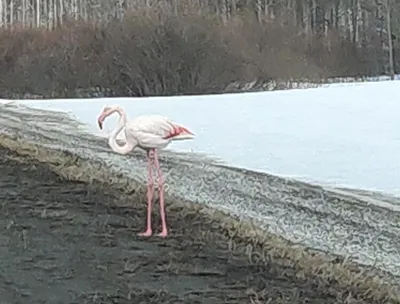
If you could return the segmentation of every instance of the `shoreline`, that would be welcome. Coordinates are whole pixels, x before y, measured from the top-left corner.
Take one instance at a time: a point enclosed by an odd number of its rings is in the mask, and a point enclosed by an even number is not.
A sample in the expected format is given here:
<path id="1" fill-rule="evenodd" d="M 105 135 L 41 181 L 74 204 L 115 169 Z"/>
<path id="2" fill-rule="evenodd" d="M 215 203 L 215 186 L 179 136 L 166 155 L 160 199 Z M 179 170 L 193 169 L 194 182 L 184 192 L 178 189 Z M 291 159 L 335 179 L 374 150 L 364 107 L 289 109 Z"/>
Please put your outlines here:
<path id="1" fill-rule="evenodd" d="M 357 288 L 366 298 L 377 303 L 400 303 L 400 287 L 391 275 L 372 267 L 363 266 L 333 254 L 314 250 L 300 245 L 293 244 L 275 235 L 266 232 L 256 227 L 252 221 L 236 219 L 222 212 L 204 205 L 195 204 L 167 195 L 166 200 L 174 202 L 170 208 L 178 207 L 192 210 L 211 221 L 223 231 L 230 236 L 238 253 L 247 254 L 253 263 L 267 263 L 272 259 L 279 264 L 294 267 L 296 271 L 295 277 L 309 276 L 322 278 L 328 286 L 335 286 L 339 289 Z M 144 187 L 139 185 L 125 176 L 120 174 L 98 162 L 82 158 L 69 152 L 51 150 L 0 134 L 0 147 L 12 151 L 19 160 L 23 162 L 35 161 L 44 162 L 56 173 L 67 180 L 84 182 L 90 184 L 101 182 L 105 186 L 123 193 L 120 197 L 138 200 L 144 193 Z"/>

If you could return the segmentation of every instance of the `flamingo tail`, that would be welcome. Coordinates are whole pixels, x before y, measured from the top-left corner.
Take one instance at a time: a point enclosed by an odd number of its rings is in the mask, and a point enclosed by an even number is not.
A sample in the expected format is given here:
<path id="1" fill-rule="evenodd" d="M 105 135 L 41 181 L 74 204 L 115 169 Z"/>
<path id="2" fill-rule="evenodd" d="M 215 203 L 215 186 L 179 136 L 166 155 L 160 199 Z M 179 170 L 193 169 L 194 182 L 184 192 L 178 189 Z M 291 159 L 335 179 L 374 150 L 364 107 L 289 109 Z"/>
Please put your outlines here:
<path id="1" fill-rule="evenodd" d="M 180 125 L 173 125 L 171 131 L 163 138 L 166 139 L 178 140 L 193 139 L 194 137 L 196 135 L 185 127 Z"/>

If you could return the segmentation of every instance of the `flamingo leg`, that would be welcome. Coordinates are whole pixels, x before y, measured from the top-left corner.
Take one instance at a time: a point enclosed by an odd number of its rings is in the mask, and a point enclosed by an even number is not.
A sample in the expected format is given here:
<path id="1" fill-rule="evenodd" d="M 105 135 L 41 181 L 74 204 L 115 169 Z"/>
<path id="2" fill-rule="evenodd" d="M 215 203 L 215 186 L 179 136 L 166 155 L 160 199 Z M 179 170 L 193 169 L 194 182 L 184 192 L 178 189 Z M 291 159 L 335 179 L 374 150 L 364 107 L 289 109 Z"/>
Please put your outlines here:
<path id="1" fill-rule="evenodd" d="M 149 151 L 147 154 L 147 161 L 148 179 L 147 200 L 147 212 L 146 227 L 146 231 L 138 234 L 139 236 L 143 236 L 147 237 L 152 235 L 151 219 L 152 211 L 152 204 L 154 189 L 153 174 L 152 170 L 153 160 L 153 156 Z"/>
<path id="2" fill-rule="evenodd" d="M 157 171 L 159 188 L 159 194 L 160 212 L 162 228 L 162 231 L 157 235 L 161 237 L 165 237 L 168 235 L 168 231 L 166 223 L 165 203 L 164 202 L 164 179 L 159 163 L 158 156 L 155 150 L 153 151 L 154 157 L 154 163 Z"/>

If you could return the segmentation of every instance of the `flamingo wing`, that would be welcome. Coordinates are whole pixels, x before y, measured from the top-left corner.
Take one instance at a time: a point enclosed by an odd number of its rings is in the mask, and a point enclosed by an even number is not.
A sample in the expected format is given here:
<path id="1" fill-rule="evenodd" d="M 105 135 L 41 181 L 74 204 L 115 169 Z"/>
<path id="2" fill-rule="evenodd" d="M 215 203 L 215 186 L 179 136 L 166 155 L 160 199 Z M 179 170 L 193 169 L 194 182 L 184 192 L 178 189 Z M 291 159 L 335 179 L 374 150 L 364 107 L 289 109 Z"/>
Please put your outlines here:
<path id="1" fill-rule="evenodd" d="M 127 125 L 127 133 L 131 136 L 135 137 L 141 147 L 142 146 L 148 148 L 162 148 L 169 144 L 170 140 L 189 138 L 193 137 L 193 133 L 192 133 L 184 127 L 173 122 L 167 118 L 162 116 L 154 115 L 150 115 L 148 116 L 142 116 L 138 117 L 131 121 Z"/>

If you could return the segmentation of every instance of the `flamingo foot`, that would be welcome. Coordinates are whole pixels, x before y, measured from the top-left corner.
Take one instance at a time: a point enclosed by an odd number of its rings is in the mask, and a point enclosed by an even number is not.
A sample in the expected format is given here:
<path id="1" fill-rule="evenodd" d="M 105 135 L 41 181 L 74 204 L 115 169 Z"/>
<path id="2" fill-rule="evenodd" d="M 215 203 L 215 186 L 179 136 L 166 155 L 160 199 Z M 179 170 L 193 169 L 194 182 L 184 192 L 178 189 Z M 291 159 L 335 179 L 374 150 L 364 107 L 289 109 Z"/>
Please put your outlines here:
<path id="1" fill-rule="evenodd" d="M 147 229 L 145 232 L 139 233 L 138 232 L 138 236 L 148 237 L 152 235 L 152 230 Z"/>
<path id="2" fill-rule="evenodd" d="M 157 236 L 162 237 L 164 238 L 168 236 L 168 234 L 167 230 L 163 230 L 163 231 L 157 234 Z"/>

